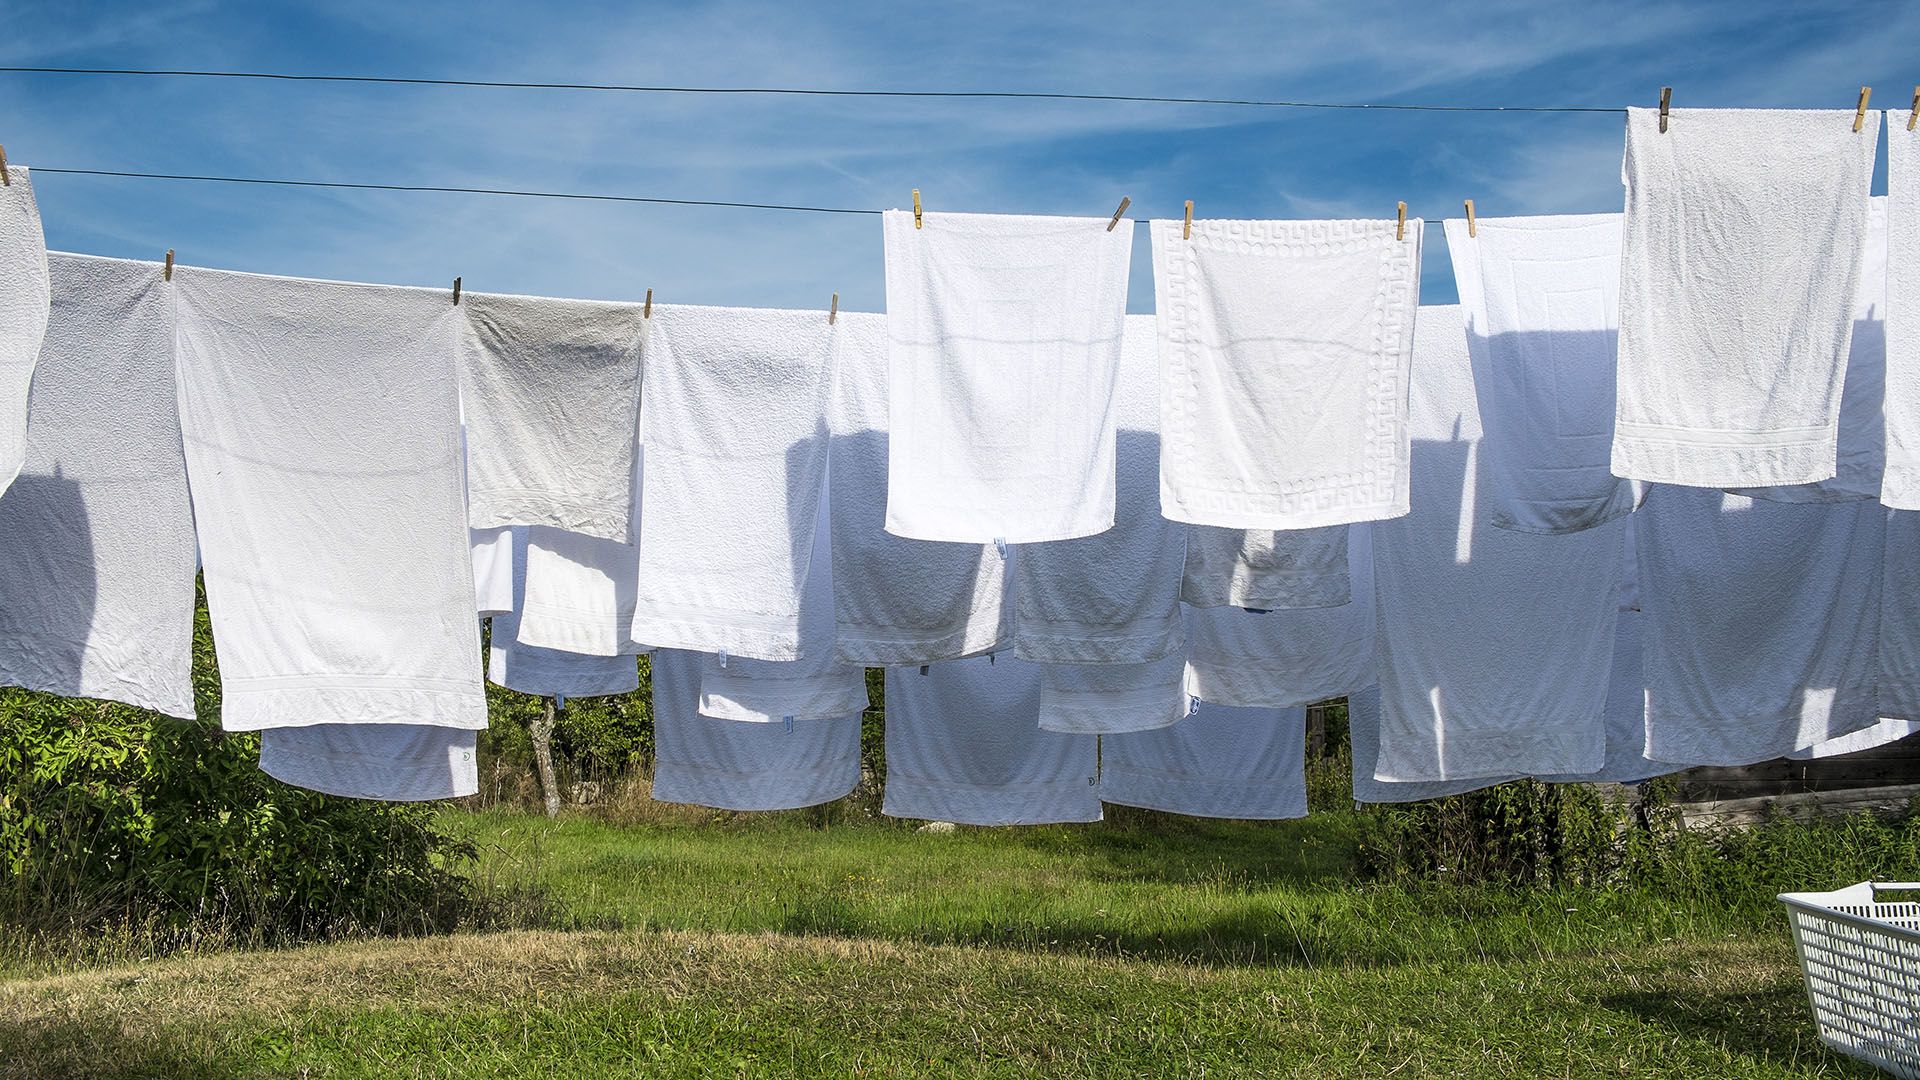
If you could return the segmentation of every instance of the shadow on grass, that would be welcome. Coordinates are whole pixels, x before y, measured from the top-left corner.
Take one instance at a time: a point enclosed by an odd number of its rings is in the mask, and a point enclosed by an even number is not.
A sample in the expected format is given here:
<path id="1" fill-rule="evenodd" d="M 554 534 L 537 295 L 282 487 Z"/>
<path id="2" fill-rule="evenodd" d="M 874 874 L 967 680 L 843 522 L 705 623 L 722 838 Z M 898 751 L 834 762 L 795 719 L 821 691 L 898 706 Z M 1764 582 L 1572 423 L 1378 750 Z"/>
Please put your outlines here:
<path id="1" fill-rule="evenodd" d="M 215 1080 L 243 1075 L 245 1064 L 225 1056 L 149 1030 L 133 1036 L 107 1020 L 23 1020 L 0 1017 L 0 1080 L 45 1080 L 52 1077 L 93 1078 L 97 1080 L 145 1080 L 162 1077 L 172 1080 Z"/>
<path id="2" fill-rule="evenodd" d="M 1725 1047 L 1727 1051 L 1761 1061 L 1801 1066 L 1818 1065 L 1825 1074 L 1853 1077 L 1881 1077 L 1877 1070 L 1833 1052 L 1820 1043 L 1809 1014 L 1805 990 L 1797 979 L 1789 979 L 1752 992 L 1713 995 L 1636 991 L 1603 997 L 1601 1004 L 1677 1034 Z"/>

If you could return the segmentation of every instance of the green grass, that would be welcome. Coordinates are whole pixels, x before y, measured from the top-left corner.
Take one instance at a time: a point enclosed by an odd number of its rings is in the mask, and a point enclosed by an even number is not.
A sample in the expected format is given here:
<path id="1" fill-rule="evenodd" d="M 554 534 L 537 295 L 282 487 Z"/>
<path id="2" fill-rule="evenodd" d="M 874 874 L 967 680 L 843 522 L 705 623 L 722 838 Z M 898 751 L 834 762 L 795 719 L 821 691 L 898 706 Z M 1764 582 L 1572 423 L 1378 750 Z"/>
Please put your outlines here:
<path id="1" fill-rule="evenodd" d="M 497 886 L 536 886 L 558 900 L 577 928 L 345 943 L 279 951 L 229 951 L 0 977 L 0 1077 L 97 1076 L 1039 1076 L 1869 1076 L 1817 1045 L 1782 917 L 1768 894 L 1687 901 L 1620 892 L 1361 885 L 1349 874 L 1359 818 L 1336 812 L 1286 824 L 1191 823 L 1134 813 L 1097 826 L 926 834 L 882 822 L 821 826 L 807 815 L 614 823 L 575 813 L 555 822 L 519 813 L 448 814 L 483 846 L 482 880 Z"/>

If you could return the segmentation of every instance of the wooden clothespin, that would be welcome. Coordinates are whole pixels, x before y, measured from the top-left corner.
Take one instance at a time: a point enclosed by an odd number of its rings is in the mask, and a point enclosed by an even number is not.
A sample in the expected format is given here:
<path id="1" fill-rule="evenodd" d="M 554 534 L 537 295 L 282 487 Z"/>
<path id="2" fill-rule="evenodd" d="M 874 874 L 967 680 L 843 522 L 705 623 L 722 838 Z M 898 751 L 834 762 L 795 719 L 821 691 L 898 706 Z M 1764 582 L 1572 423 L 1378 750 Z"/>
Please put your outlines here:
<path id="1" fill-rule="evenodd" d="M 456 307 L 460 302 L 462 287 L 462 278 L 458 276 L 454 280 L 452 294 L 452 302 Z"/>
<path id="2" fill-rule="evenodd" d="M 1107 227 L 1108 232 L 1113 231 L 1130 205 L 1130 197 L 1123 197 L 1116 210 L 1112 216 Z"/>
<path id="3" fill-rule="evenodd" d="M 1908 132 L 1916 130 L 1916 124 L 1920 122 L 1920 86 L 1916 86 L 1914 94 L 1912 109 L 1907 127 Z M 4 164 L 4 154 L 0 151 L 0 164 Z"/>
<path id="4" fill-rule="evenodd" d="M 1670 101 L 1672 92 L 1672 87 L 1662 87 L 1660 96 L 1659 115 L 1659 132 L 1663 134 L 1668 131 Z"/>
<path id="5" fill-rule="evenodd" d="M 643 307 L 643 319 L 650 319 L 653 299 L 653 291 L 650 287 L 646 292 Z"/>
<path id="6" fill-rule="evenodd" d="M 919 189 L 913 189 L 912 195 L 913 199 L 914 217 L 916 230 L 923 227 L 923 219 L 921 199 L 921 194 Z"/>
<path id="7" fill-rule="evenodd" d="M 1477 226 L 1474 201 L 1470 198 L 1464 201 L 1465 210 L 1469 237 L 1477 237 Z"/>
<path id="8" fill-rule="evenodd" d="M 832 296 L 829 317 L 829 322 L 831 326 L 837 322 L 838 297 L 837 291 Z"/>
<path id="9" fill-rule="evenodd" d="M 175 253 L 173 249 L 168 249 L 165 254 L 163 273 L 163 280 L 170 282 L 174 267 Z"/>
<path id="10" fill-rule="evenodd" d="M 4 146 L 0 146 L 0 186 L 10 186 L 10 176 L 8 172 Z M 1917 92 L 1916 101 L 1920 103 L 1920 92 Z"/>
<path id="11" fill-rule="evenodd" d="M 1191 234 L 1193 209 L 1194 201 L 1190 199 L 1185 201 L 1184 210 L 1183 239 L 1191 239 Z"/>
<path id="12" fill-rule="evenodd" d="M 1404 240 L 1405 225 L 1406 217 L 1406 203 L 1400 200 L 1397 205 L 1397 217 L 1396 240 Z"/>
<path id="13" fill-rule="evenodd" d="M 1860 90 L 1853 128 L 1854 133 L 1862 132 L 1865 122 L 1866 114 L 1871 94 L 1871 87 L 1863 86 Z"/>

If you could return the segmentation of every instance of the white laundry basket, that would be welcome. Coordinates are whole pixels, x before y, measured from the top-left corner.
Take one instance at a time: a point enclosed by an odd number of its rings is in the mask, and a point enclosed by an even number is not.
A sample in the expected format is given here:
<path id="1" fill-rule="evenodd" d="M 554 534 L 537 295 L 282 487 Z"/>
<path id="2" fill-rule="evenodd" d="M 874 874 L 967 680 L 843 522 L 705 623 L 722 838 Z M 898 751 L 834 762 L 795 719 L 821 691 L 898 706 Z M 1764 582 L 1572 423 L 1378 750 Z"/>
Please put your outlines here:
<path id="1" fill-rule="evenodd" d="M 1819 1035 L 1828 1046 L 1908 1080 L 1920 1080 L 1920 901 L 1880 901 L 1879 893 L 1909 890 L 1920 896 L 1920 883 L 1862 883 L 1829 892 L 1783 893 L 1778 898 L 1788 906 L 1794 939 Z"/>

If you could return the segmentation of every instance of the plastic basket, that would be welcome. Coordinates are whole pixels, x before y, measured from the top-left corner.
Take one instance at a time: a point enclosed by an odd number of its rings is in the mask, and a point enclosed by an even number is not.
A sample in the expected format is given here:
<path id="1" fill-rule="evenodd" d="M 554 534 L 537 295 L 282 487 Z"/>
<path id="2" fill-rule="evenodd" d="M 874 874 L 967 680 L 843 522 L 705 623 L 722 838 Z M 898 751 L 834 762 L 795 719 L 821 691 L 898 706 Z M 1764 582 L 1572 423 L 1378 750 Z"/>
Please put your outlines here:
<path id="1" fill-rule="evenodd" d="M 1783 893 L 1778 897 L 1788 907 L 1795 947 L 1805 976 L 1809 999 L 1821 1040 L 1833 1049 L 1909 1080 L 1920 1080 L 1920 901 L 1881 902 L 1882 892 L 1910 891 L 1920 895 L 1920 883 L 1862 883 L 1829 892 Z"/>

